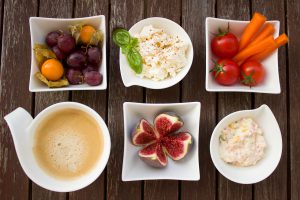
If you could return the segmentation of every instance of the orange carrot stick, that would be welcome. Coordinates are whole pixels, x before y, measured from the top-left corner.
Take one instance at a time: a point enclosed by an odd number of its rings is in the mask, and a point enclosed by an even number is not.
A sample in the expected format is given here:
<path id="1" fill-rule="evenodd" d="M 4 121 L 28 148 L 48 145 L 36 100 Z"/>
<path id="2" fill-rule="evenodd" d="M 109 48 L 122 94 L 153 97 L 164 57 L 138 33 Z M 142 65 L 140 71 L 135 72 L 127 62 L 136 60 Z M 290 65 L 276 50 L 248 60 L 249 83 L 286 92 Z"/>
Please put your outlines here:
<path id="1" fill-rule="evenodd" d="M 278 47 L 279 47 L 287 43 L 289 39 L 288 40 L 288 36 L 284 33 L 282 34 L 278 37 L 275 39 L 275 41 Z"/>
<path id="2" fill-rule="evenodd" d="M 250 42 L 253 37 L 260 29 L 265 22 L 266 21 L 266 17 L 261 14 L 255 12 L 250 22 L 245 29 L 240 40 L 239 49 L 241 50 L 245 48 Z"/>
<path id="3" fill-rule="evenodd" d="M 235 62 L 240 63 L 240 62 L 245 60 L 251 56 L 259 53 L 265 50 L 267 47 L 276 46 L 276 43 L 273 37 L 271 36 L 269 36 L 263 40 L 256 45 L 252 45 L 247 47 L 243 50 L 238 53 L 233 59 Z"/>
<path id="4" fill-rule="evenodd" d="M 256 45 L 256 44 L 264 39 L 268 36 L 273 35 L 273 34 L 275 31 L 274 27 L 271 24 L 267 23 L 259 34 L 255 37 L 254 38 L 250 43 L 249 45 Z"/>
<path id="5" fill-rule="evenodd" d="M 261 61 L 263 60 L 272 54 L 276 49 L 285 44 L 288 42 L 288 38 L 286 34 L 282 34 L 277 38 L 275 39 L 276 45 L 277 46 L 271 46 L 267 48 L 263 51 L 250 57 L 248 60 L 254 60 Z"/>

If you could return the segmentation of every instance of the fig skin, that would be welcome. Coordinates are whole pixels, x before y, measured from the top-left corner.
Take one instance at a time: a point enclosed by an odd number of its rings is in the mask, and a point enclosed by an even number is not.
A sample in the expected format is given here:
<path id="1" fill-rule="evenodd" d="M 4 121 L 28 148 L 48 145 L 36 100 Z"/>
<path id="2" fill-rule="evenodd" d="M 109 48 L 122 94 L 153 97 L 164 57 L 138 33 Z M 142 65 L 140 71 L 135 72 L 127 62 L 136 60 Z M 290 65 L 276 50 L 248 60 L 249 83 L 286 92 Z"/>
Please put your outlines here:
<path id="1" fill-rule="evenodd" d="M 166 164 L 162 164 L 161 161 L 160 163 L 158 159 L 152 159 L 148 157 L 145 157 L 139 156 L 142 161 L 151 166 L 157 168 L 163 168 L 167 166 L 167 162 Z"/>

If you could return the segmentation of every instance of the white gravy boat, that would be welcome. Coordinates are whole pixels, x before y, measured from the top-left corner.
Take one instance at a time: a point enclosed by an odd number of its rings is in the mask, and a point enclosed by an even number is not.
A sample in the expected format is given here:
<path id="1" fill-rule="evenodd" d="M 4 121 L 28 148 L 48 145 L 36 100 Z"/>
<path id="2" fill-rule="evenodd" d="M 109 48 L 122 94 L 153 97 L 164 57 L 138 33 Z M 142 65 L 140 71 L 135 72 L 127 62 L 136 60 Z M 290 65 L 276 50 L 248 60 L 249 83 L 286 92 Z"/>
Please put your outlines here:
<path id="1" fill-rule="evenodd" d="M 10 129 L 18 158 L 23 169 L 29 178 L 38 185 L 49 190 L 60 192 L 68 192 L 77 190 L 87 186 L 97 179 L 104 169 L 107 163 L 110 154 L 111 144 L 109 132 L 107 127 L 101 116 L 88 106 L 79 103 L 71 102 L 62 102 L 49 106 L 41 112 L 33 119 L 27 111 L 20 107 L 4 117 Z M 58 179 L 46 173 L 38 164 L 33 153 L 34 137 L 35 130 L 42 119 L 51 113 L 61 109 L 65 109 L 67 108 L 74 108 L 79 109 L 87 113 L 96 120 L 101 128 L 104 141 L 103 151 L 95 166 L 88 172 L 84 175 L 74 179 Z"/>
<path id="2" fill-rule="evenodd" d="M 223 118 L 217 125 L 214 130 L 211 137 L 210 144 L 210 152 L 212 160 L 215 166 L 220 173 L 231 181 L 242 184 L 253 184 L 261 181 L 268 177 L 276 168 L 280 160 L 282 152 L 282 138 L 280 128 L 276 119 L 270 108 L 264 104 L 258 108 L 251 110 L 243 110 L 232 113 Z M 245 167 L 240 167 L 232 165 L 227 163 L 222 160 L 219 154 L 219 138 L 221 131 L 231 123 L 238 120 L 242 118 L 246 118 L 248 117 L 252 118 L 259 126 L 262 130 L 267 146 L 265 150 L 264 156 L 256 165 Z"/>

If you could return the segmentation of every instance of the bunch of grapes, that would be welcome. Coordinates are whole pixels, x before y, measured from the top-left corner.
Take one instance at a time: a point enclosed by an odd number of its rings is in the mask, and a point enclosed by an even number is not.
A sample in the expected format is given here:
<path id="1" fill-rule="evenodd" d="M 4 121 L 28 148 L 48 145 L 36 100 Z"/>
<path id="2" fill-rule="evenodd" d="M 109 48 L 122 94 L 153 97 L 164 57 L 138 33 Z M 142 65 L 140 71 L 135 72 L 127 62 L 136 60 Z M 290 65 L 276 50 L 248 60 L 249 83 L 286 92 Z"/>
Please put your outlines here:
<path id="1" fill-rule="evenodd" d="M 71 34 L 62 33 L 61 31 L 54 31 L 47 34 L 46 38 L 46 42 L 49 47 L 51 47 L 56 56 L 64 65 L 66 73 L 65 74 L 70 84 L 76 85 L 77 84 L 86 83 L 89 85 L 94 86 L 98 85 L 102 83 L 103 77 L 101 73 L 99 73 L 99 67 L 102 60 L 102 53 L 100 48 L 96 46 L 86 45 L 76 45 L 75 39 L 73 38 Z"/>

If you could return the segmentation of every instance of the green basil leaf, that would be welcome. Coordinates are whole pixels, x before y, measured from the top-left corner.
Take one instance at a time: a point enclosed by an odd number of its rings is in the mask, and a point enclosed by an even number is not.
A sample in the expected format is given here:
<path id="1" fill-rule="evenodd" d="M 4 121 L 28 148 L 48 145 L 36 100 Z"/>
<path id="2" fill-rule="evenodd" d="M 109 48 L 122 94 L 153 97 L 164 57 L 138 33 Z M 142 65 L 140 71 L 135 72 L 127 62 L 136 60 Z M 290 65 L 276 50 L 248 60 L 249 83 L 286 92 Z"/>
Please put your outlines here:
<path id="1" fill-rule="evenodd" d="M 135 72 L 135 73 L 140 74 L 142 71 L 142 58 L 139 52 L 134 48 L 130 48 L 127 54 L 127 59 L 130 66 Z"/>
<path id="2" fill-rule="evenodd" d="M 138 39 L 136 38 L 131 38 L 130 45 L 134 48 L 138 47 Z"/>
<path id="3" fill-rule="evenodd" d="M 118 28 L 113 31 L 113 39 L 114 43 L 120 47 L 129 45 L 131 41 L 131 37 L 128 31 L 122 28 Z"/>
<path id="4" fill-rule="evenodd" d="M 121 49 L 123 54 L 127 55 L 129 51 L 132 47 L 130 46 L 122 46 Z"/>

